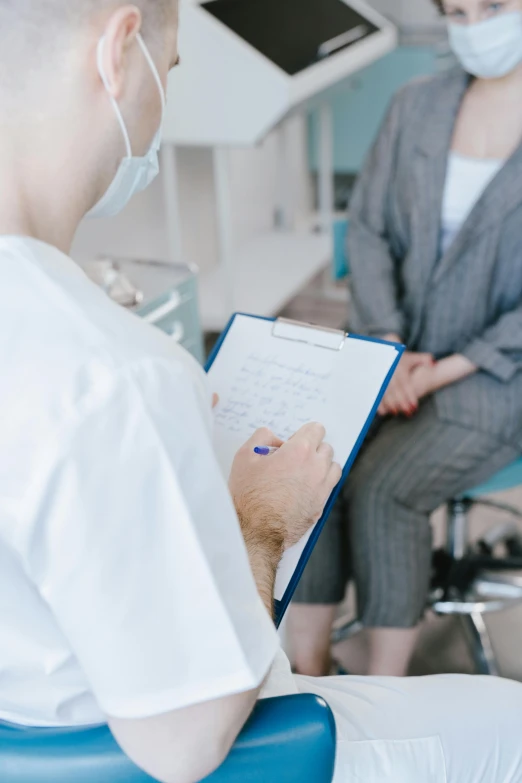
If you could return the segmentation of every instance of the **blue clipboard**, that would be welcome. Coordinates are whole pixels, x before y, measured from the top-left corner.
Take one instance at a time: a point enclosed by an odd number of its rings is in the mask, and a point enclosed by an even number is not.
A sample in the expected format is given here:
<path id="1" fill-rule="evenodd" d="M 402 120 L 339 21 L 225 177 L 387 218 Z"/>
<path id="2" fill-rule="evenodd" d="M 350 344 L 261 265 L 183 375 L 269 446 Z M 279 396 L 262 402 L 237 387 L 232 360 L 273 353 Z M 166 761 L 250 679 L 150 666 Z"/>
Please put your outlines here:
<path id="1" fill-rule="evenodd" d="M 274 616 L 275 626 L 279 627 L 292 598 L 307 563 L 351 469 L 373 421 L 386 390 L 405 349 L 404 345 L 387 342 L 383 340 L 349 333 L 351 334 L 345 335 L 347 339 L 356 339 L 369 342 L 392 345 L 397 349 L 397 356 L 380 390 L 379 394 L 356 443 L 344 467 L 341 480 L 331 495 L 325 507 L 322 517 L 315 527 L 302 554 L 297 567 L 281 601 L 275 601 Z M 224 342 L 236 316 L 245 316 L 275 323 L 276 318 L 267 318 L 239 312 L 233 315 L 215 345 L 205 366 L 206 373 L 210 370 Z M 314 325 L 314 330 L 322 327 Z"/>

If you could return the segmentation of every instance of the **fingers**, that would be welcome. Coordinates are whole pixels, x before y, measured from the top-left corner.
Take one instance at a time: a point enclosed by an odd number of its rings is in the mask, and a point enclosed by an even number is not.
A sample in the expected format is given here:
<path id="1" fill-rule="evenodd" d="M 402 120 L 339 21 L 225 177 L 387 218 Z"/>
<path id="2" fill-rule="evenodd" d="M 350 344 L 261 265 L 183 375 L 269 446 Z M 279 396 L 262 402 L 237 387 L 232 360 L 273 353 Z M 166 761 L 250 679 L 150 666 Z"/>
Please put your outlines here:
<path id="1" fill-rule="evenodd" d="M 391 415 L 392 413 L 391 399 L 390 390 L 388 389 L 385 394 L 379 406 L 378 410 L 378 414 L 381 416 Z"/>
<path id="2" fill-rule="evenodd" d="M 432 354 L 426 353 L 414 353 L 410 356 L 412 356 L 412 366 L 431 366 L 434 362 L 434 358 Z"/>
<path id="3" fill-rule="evenodd" d="M 333 448 L 330 444 L 322 442 L 317 450 L 317 454 L 318 458 L 322 461 L 324 473 L 324 477 L 325 481 L 328 481 L 328 477 L 331 470 L 334 458 L 334 452 Z"/>
<path id="4" fill-rule="evenodd" d="M 389 402 L 387 394 L 385 394 L 379 405 L 378 410 L 378 415 L 383 416 L 389 415 L 391 412 L 389 408 Z"/>
<path id="5" fill-rule="evenodd" d="M 318 450 L 323 441 L 326 434 L 326 431 L 323 425 L 315 422 L 304 425 L 304 426 L 299 429 L 297 433 L 293 436 L 292 440 L 299 441 L 307 441 L 317 450 Z"/>
<path id="6" fill-rule="evenodd" d="M 402 386 L 400 390 L 400 397 L 398 403 L 403 411 L 407 412 L 411 409 L 416 409 L 418 406 L 418 399 L 412 386 L 410 382 Z"/>
<path id="7" fill-rule="evenodd" d="M 333 448 L 329 443 L 322 442 L 317 450 L 318 454 L 323 457 L 324 457 L 326 462 L 330 465 L 333 461 L 334 456 L 334 452 Z"/>
<path id="8" fill-rule="evenodd" d="M 332 493 L 341 480 L 342 478 L 342 467 L 334 461 L 330 466 L 323 485 L 323 492 L 322 494 L 323 500 L 321 504 L 321 508 L 314 521 L 318 521 L 323 514 L 327 503 Z"/>
<path id="9" fill-rule="evenodd" d="M 341 480 L 343 473 L 341 466 L 338 463 L 334 462 L 329 466 L 326 476 L 322 485 L 322 490 L 321 495 L 322 499 L 320 503 L 320 509 L 314 518 L 314 523 L 318 521 L 322 516 L 327 503 L 332 493 Z"/>
<path id="10" fill-rule="evenodd" d="M 418 398 L 411 383 L 399 382 L 395 380 L 390 385 L 379 407 L 378 411 L 380 416 L 391 415 L 397 415 L 401 413 L 410 416 L 418 410 Z"/>
<path id="11" fill-rule="evenodd" d="M 329 488 L 329 495 L 340 481 L 342 477 L 342 470 L 341 466 L 337 462 L 333 462 L 330 467 L 326 480 L 327 485 Z"/>
<path id="12" fill-rule="evenodd" d="M 212 409 L 215 409 L 219 402 L 219 395 L 215 393 L 213 393 L 212 398 Z"/>
<path id="13" fill-rule="evenodd" d="M 399 411 L 400 403 L 400 396 L 401 398 L 399 387 L 396 380 L 392 380 L 384 397 L 381 406 L 384 415 L 395 415 Z"/>
<path id="14" fill-rule="evenodd" d="M 305 425 L 288 441 L 288 445 L 302 442 L 306 442 L 312 446 L 314 450 L 318 450 L 323 443 L 326 432 L 324 426 L 318 423 L 310 423 Z M 268 428 L 259 428 L 251 437 L 244 446 L 253 448 L 256 446 L 281 447 L 286 444 Z"/>
<path id="15" fill-rule="evenodd" d="M 260 428 L 254 432 L 254 433 L 245 445 L 249 447 L 261 446 L 274 447 L 279 448 L 285 443 L 270 430 L 267 428 Z"/>
<path id="16" fill-rule="evenodd" d="M 403 414 L 407 416 L 412 416 L 418 409 L 418 403 L 415 401 L 411 401 L 407 396 L 403 396 L 398 398 L 394 404 L 393 409 L 393 415 Z"/>

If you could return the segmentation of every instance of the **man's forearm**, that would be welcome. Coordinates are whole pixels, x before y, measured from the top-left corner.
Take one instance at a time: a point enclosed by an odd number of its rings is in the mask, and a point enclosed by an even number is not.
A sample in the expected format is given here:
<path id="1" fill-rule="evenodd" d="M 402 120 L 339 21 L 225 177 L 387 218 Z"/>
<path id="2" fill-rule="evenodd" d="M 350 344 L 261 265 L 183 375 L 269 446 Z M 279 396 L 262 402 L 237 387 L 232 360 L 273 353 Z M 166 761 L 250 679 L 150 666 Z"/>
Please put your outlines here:
<path id="1" fill-rule="evenodd" d="M 156 779 L 165 783 L 187 783 L 207 777 L 223 762 L 253 709 L 263 684 L 253 690 L 194 705 L 149 719 L 130 721 L 112 718 L 108 721 L 117 741 L 130 758 Z M 259 512 L 254 508 L 246 510 L 249 504 L 244 502 L 243 509 L 237 510 L 253 573 L 259 593 L 272 619 L 275 578 L 283 550 L 283 542 L 275 535 L 261 536 L 259 531 L 268 529 L 259 518 Z"/>
<path id="2" fill-rule="evenodd" d="M 274 615 L 274 591 L 276 574 L 283 552 L 283 541 L 276 537 L 260 536 L 257 531 L 257 527 L 250 516 L 238 510 L 238 514 L 247 550 L 252 571 L 257 585 L 258 591 L 271 617 Z"/>

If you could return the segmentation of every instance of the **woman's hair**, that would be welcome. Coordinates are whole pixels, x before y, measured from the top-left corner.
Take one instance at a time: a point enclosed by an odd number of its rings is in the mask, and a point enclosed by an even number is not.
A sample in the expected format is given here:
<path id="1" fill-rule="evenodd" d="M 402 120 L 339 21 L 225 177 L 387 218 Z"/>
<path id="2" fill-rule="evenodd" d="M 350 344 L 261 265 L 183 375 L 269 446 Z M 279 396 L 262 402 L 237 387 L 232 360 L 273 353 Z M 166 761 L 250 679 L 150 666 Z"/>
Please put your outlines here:
<path id="1" fill-rule="evenodd" d="M 433 0 L 433 1 L 441 13 L 444 11 L 443 4 L 442 0 Z"/>

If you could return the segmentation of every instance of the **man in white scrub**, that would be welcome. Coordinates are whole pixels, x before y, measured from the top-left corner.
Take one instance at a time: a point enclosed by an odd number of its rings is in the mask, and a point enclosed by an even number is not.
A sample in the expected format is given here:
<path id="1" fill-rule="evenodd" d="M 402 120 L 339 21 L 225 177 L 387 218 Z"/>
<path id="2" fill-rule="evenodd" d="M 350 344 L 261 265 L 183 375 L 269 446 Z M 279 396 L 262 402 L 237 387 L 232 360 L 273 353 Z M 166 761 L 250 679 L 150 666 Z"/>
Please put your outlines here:
<path id="1" fill-rule="evenodd" d="M 157 173 L 157 152 L 168 69 L 177 61 L 177 0 L 138 0 L 131 5 L 118 0 L 0 0 L 0 361 L 0 720 L 35 726 L 89 725 L 107 721 L 122 749 L 143 769 L 164 783 L 194 783 L 218 767 L 241 730 L 271 670 L 263 695 L 310 691 L 323 696 L 335 712 L 339 739 L 336 773 L 337 783 L 522 783 L 522 686 L 493 678 L 440 677 L 417 680 L 334 678 L 319 680 L 292 677 L 270 618 L 275 572 L 284 548 L 297 540 L 317 517 L 340 474 L 320 425 L 308 425 L 269 459 L 253 455 L 253 442 L 280 443 L 268 430 L 260 433 L 238 453 L 228 488 L 211 449 L 211 393 L 196 362 L 162 335 L 110 302 L 67 257 L 77 226 L 86 213 L 111 216 Z"/>

